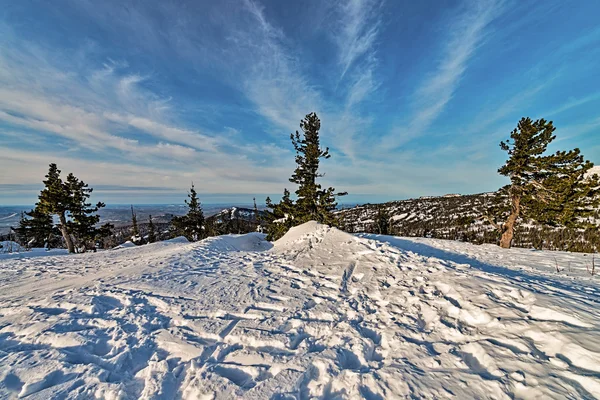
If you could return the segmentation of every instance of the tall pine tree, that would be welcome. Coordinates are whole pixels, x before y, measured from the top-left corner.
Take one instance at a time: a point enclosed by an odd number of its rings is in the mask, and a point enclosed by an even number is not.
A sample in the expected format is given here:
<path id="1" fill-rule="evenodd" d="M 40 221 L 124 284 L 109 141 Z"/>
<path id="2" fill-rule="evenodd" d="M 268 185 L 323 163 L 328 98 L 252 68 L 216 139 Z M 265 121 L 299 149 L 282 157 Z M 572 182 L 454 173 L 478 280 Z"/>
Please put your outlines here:
<path id="1" fill-rule="evenodd" d="M 197 241 L 206 238 L 205 220 L 202 208 L 193 183 L 192 183 L 188 198 L 185 202 L 188 207 L 188 211 L 186 215 L 173 218 L 172 223 L 174 234 L 184 236 L 191 241 Z"/>
<path id="2" fill-rule="evenodd" d="M 100 202 L 93 206 L 88 201 L 93 189 L 70 173 L 66 181 L 62 180 L 56 164 L 52 163 L 49 167 L 49 171 L 44 182 L 45 188 L 41 191 L 36 208 L 40 213 L 57 216 L 59 220 L 59 227 L 68 251 L 74 254 L 76 241 L 85 246 L 97 234 L 95 226 L 99 221 L 99 217 L 95 213 L 105 205 Z"/>
<path id="3" fill-rule="evenodd" d="M 593 167 L 592 162 L 585 161 L 578 148 L 568 151 L 558 151 L 553 154 L 546 154 L 548 145 L 556 138 L 554 134 L 555 128 L 552 123 L 542 119 L 534 121 L 529 118 L 521 118 L 516 129 L 511 132 L 511 138 L 500 143 L 501 149 L 507 152 L 509 157 L 506 163 L 497 172 L 510 178 L 510 185 L 508 191 L 510 206 L 508 217 L 501 227 L 502 234 L 499 246 L 510 249 L 513 240 L 515 228 L 520 219 L 529 220 L 548 225 L 574 227 L 582 227 L 586 225 L 585 218 L 593 215 L 599 201 L 598 188 L 600 184 L 597 176 L 587 176 L 587 172 Z"/>
<path id="4" fill-rule="evenodd" d="M 314 220 L 326 224 L 334 223 L 332 212 L 337 205 L 333 188 L 322 189 L 321 185 L 317 183 L 317 179 L 324 176 L 319 170 L 320 159 L 330 159 L 329 148 L 320 148 L 320 120 L 314 112 L 307 115 L 300 123 L 300 127 L 303 132 L 302 136 L 298 131 L 289 136 L 296 151 L 296 162 L 297 166 L 289 182 L 297 184 L 298 188 L 295 192 L 297 196 L 294 219 L 299 223 Z"/>
<path id="5" fill-rule="evenodd" d="M 274 240 L 285 234 L 289 228 L 303 223 L 312 220 L 325 224 L 332 224 L 336 222 L 333 212 L 337 206 L 335 188 L 323 188 L 316 180 L 324 176 L 319 170 L 321 160 L 330 158 L 329 148 L 323 149 L 320 144 L 320 120 L 314 112 L 307 115 L 300 123 L 302 134 L 297 131 L 290 138 L 296 152 L 295 162 L 297 166 L 289 181 L 299 186 L 295 192 L 297 199 L 295 203 L 289 198 L 289 193 L 286 188 L 282 201 L 278 204 L 274 204 L 267 198 L 267 207 L 271 210 L 267 218 L 269 223 L 267 228 L 269 240 Z M 344 195 L 347 193 L 341 193 L 336 196 Z"/>

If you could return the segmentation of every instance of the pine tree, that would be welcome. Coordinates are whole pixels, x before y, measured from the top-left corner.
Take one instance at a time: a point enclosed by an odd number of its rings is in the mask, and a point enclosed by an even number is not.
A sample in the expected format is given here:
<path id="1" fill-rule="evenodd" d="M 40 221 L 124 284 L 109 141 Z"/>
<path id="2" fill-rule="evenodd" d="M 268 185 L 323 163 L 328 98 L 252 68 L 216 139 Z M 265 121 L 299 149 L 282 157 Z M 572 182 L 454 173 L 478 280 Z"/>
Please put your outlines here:
<path id="1" fill-rule="evenodd" d="M 321 185 L 317 183 L 317 179 L 324 176 L 319 170 L 320 159 L 330 159 L 329 148 L 320 148 L 320 139 L 319 135 L 320 121 L 315 112 L 307 115 L 300 123 L 300 127 L 303 132 L 302 137 L 298 131 L 289 136 L 296 151 L 296 162 L 297 166 L 289 182 L 297 184 L 298 188 L 295 192 L 297 196 L 295 218 L 298 223 L 314 220 L 326 224 L 333 223 L 332 211 L 337 207 L 334 188 L 322 189 Z"/>
<path id="2" fill-rule="evenodd" d="M 518 219 L 528 219 L 548 225 L 573 227 L 585 225 L 582 219 L 592 215 L 599 202 L 598 191 L 599 181 L 597 176 L 587 177 L 586 173 L 594 166 L 591 162 L 585 161 L 578 148 L 568 151 L 558 151 L 554 154 L 546 154 L 548 145 L 555 139 L 553 123 L 542 119 L 533 122 L 530 118 L 521 118 L 516 129 L 511 132 L 511 138 L 500 143 L 501 149 L 507 152 L 509 157 L 506 163 L 497 171 L 502 175 L 509 177 L 511 182 L 508 191 L 510 210 L 508 217 L 501 227 L 502 231 L 500 246 L 504 248 L 511 248 Z"/>
<path id="3" fill-rule="evenodd" d="M 284 189 L 284 193 L 281 201 L 277 204 L 273 204 L 269 196 L 266 198 L 266 205 L 268 210 L 266 214 L 267 230 L 267 240 L 271 241 L 276 240 L 281 237 L 292 227 L 298 225 L 294 220 L 295 205 L 290 197 L 290 193 L 288 189 Z"/>
<path id="4" fill-rule="evenodd" d="M 205 221 L 203 211 L 193 183 L 192 184 L 190 191 L 188 195 L 189 200 L 184 201 L 188 207 L 188 213 L 183 216 L 173 218 L 172 223 L 175 235 L 182 235 L 191 241 L 197 241 L 206 237 Z"/>
<path id="5" fill-rule="evenodd" d="M 49 167 L 49 171 L 44 182 L 45 188 L 41 191 L 36 208 L 42 214 L 58 216 L 60 230 L 68 250 L 71 254 L 75 252 L 75 242 L 79 241 L 85 249 L 87 243 L 95 237 L 97 233 L 95 227 L 100 218 L 95 213 L 105 205 L 100 202 L 93 206 L 87 202 L 93 189 L 70 173 L 64 182 L 60 177 L 60 171 L 53 162 Z"/>
<path id="6" fill-rule="evenodd" d="M 155 227 L 153 223 L 152 217 L 153 216 L 149 215 L 148 232 L 148 241 L 149 243 L 153 243 L 156 242 L 156 238 Z"/>
<path id="7" fill-rule="evenodd" d="M 390 235 L 390 216 L 387 209 L 382 203 L 377 206 L 377 212 L 375 218 L 376 232 L 381 235 Z"/>
<path id="8" fill-rule="evenodd" d="M 295 192 L 297 199 L 295 203 L 289 197 L 290 193 L 286 189 L 282 201 L 278 204 L 274 204 L 267 198 L 267 208 L 270 209 L 267 216 L 268 225 L 267 230 L 269 240 L 274 240 L 285 234 L 290 227 L 296 226 L 311 220 L 331 225 L 337 222 L 333 212 L 337 208 L 336 196 L 341 196 L 348 193 L 335 194 L 335 189 L 331 187 L 325 189 L 316 181 L 325 175 L 319 172 L 320 160 L 330 158 L 329 149 L 320 147 L 320 121 L 315 112 L 309 114 L 300 122 L 301 134 L 297 130 L 290 138 L 296 152 L 295 162 L 297 166 L 289 181 L 299 186 Z"/>
<path id="9" fill-rule="evenodd" d="M 49 247 L 53 245 L 54 238 L 58 233 L 53 224 L 52 216 L 46 213 L 41 212 L 38 208 L 34 208 L 32 211 L 21 213 L 21 216 L 18 227 L 12 229 L 15 233 L 19 242 L 22 246 L 27 248 L 38 247 Z"/>
<path id="10" fill-rule="evenodd" d="M 261 232 L 262 232 L 262 219 L 260 211 L 258 209 L 256 201 L 256 198 L 253 198 L 253 207 L 255 220 L 257 224 L 257 226 L 256 231 Z"/>
<path id="11" fill-rule="evenodd" d="M 60 222 L 59 227 L 69 253 L 74 253 L 75 249 L 73 241 L 67 225 L 67 214 L 71 205 L 70 196 L 66 186 L 60 177 L 60 171 L 53 162 L 49 167 L 49 171 L 44 182 L 45 187 L 41 192 L 39 196 L 39 201 L 36 207 L 43 213 L 58 216 Z"/>
<path id="12" fill-rule="evenodd" d="M 137 222 L 137 216 L 134 210 L 133 205 L 131 205 L 132 223 L 132 234 L 131 239 L 133 243 L 137 244 L 141 244 L 141 239 L 139 229 Z"/>
<path id="13" fill-rule="evenodd" d="M 67 177 L 66 185 L 70 196 L 71 202 L 69 211 L 71 219 L 68 223 L 70 229 L 80 246 L 85 250 L 91 246 L 95 249 L 93 242 L 96 238 L 98 231 L 96 227 L 101 218 L 95 213 L 101 208 L 105 207 L 104 203 L 98 202 L 95 206 L 88 202 L 93 189 L 70 173 Z"/>
<path id="14" fill-rule="evenodd" d="M 26 248 L 30 248 L 31 247 L 30 243 L 32 239 L 32 235 L 29 224 L 29 219 L 26 218 L 24 212 L 21 212 L 20 217 L 19 224 L 17 228 L 10 227 L 13 232 L 14 230 L 18 243 L 22 246 Z"/>
<path id="15" fill-rule="evenodd" d="M 117 243 L 113 233 L 114 225 L 109 223 L 104 223 L 101 227 L 97 229 L 96 236 L 96 240 L 100 248 L 104 248 L 105 249 L 114 247 Z"/>

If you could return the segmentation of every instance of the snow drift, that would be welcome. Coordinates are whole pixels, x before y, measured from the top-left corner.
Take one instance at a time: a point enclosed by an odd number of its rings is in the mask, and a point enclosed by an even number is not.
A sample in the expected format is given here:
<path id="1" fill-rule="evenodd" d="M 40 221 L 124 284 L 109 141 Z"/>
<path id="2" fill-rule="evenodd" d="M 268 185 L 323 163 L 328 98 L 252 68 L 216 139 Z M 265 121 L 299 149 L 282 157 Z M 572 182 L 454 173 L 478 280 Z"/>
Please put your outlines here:
<path id="1" fill-rule="evenodd" d="M 53 398 L 195 398 L 228 399 L 356 398 L 377 399 L 410 398 L 600 398 L 600 292 L 596 278 L 547 272 L 546 259 L 578 269 L 587 262 L 583 255 L 536 252 L 537 260 L 528 253 L 457 243 L 372 236 L 361 238 L 312 222 L 295 228 L 272 245 L 260 234 L 220 236 L 197 243 L 162 243 L 84 255 L 0 260 L 0 397 Z"/>

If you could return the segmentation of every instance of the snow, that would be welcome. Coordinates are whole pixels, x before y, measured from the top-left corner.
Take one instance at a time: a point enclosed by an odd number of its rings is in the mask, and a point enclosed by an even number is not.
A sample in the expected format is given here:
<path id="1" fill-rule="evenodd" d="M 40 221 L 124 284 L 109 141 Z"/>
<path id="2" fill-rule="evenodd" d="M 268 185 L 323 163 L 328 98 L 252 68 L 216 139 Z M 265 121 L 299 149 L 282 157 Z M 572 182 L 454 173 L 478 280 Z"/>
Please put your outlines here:
<path id="1" fill-rule="evenodd" d="M 600 166 L 596 165 L 589 170 L 586 175 L 589 176 L 590 176 L 595 174 L 600 175 Z"/>
<path id="2" fill-rule="evenodd" d="M 13 241 L 5 240 L 7 241 L 0 241 L 0 254 L 17 253 L 21 252 L 26 251 L 26 249 L 22 247 L 17 243 Z"/>
<path id="3" fill-rule="evenodd" d="M 57 249 L 35 248 L 27 249 L 21 246 L 17 243 L 13 241 L 0 241 L 0 260 L 13 259 L 17 259 L 37 257 L 42 257 L 54 255 L 67 254 L 68 252 L 63 249 Z"/>
<path id="4" fill-rule="evenodd" d="M 5 220 L 11 219 L 12 218 L 18 215 L 17 213 L 14 213 L 7 216 L 3 217 L 2 218 L 1 216 L 0 221 Z"/>
<path id="5" fill-rule="evenodd" d="M 114 249 L 118 249 L 131 248 L 138 246 L 137 245 L 131 241 L 125 241 L 127 242 L 120 244 L 122 245 L 115 246 Z"/>
<path id="6" fill-rule="evenodd" d="M 600 398 L 600 291 L 598 278 L 587 274 L 590 255 L 497 248 L 430 239 L 365 235 L 355 236 L 312 222 L 296 227 L 272 245 L 259 233 L 221 236 L 190 244 L 180 239 L 141 246 L 77 255 L 0 258 L 0 398 L 25 397 L 32 399 L 63 398 L 149 399 L 168 398 L 246 399 L 339 398 L 391 399 L 396 398 Z"/>

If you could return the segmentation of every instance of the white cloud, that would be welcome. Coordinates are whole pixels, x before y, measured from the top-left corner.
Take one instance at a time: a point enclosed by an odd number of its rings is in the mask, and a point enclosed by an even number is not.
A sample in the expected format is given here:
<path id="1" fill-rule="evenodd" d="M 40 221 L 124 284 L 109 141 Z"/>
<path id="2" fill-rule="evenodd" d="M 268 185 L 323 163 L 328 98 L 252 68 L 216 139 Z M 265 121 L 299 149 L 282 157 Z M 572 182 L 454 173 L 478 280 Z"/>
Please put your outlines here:
<path id="1" fill-rule="evenodd" d="M 285 130 L 285 136 L 291 130 L 297 127 L 300 119 L 309 112 L 323 110 L 323 101 L 320 94 L 300 72 L 299 63 L 294 54 L 287 49 L 285 45 L 286 39 L 280 29 L 276 28 L 267 19 L 262 8 L 256 1 L 248 0 L 243 3 L 251 18 L 231 27 L 230 43 L 237 49 L 231 53 L 243 59 L 242 71 L 243 87 L 245 94 L 254 104 L 258 113 L 266 118 L 280 128 Z"/>
<path id="2" fill-rule="evenodd" d="M 129 185 L 134 186 L 163 184 L 170 187 L 187 188 L 191 179 L 197 181 L 200 190 L 218 193 L 252 191 L 264 184 L 265 188 L 281 186 L 289 170 L 289 162 L 280 158 L 290 154 L 274 145 L 246 144 L 228 127 L 217 133 L 206 133 L 198 129 L 190 129 L 178 123 L 179 115 L 168 105 L 170 101 L 145 88 L 146 84 L 151 84 L 153 77 L 130 72 L 127 62 L 110 60 L 99 66 L 83 56 L 77 65 L 64 61 L 72 58 L 70 53 L 53 54 L 31 43 L 16 37 L 4 25 L 0 31 L 7 34 L 0 38 L 0 121 L 0 138 L 6 138 L 0 152 L 0 169 L 12 171 L 10 175 L 1 177 L 4 182 L 35 183 L 41 180 L 49 162 L 56 162 L 65 170 L 73 171 L 91 183 Z M 53 146 L 33 151 L 23 151 L 16 135 L 53 141 Z"/>
<path id="3" fill-rule="evenodd" d="M 443 111 L 452 98 L 459 85 L 460 81 L 468 67 L 468 63 L 478 48 L 485 40 L 488 25 L 502 12 L 504 2 L 496 0 L 470 0 L 448 27 L 445 34 L 448 39 L 442 49 L 442 53 L 433 72 L 418 88 L 414 94 L 413 104 L 414 112 L 407 126 L 395 128 L 385 139 L 383 144 L 387 147 L 396 147 L 416 137 L 420 136 Z"/>
<path id="4" fill-rule="evenodd" d="M 339 54 L 339 63 L 341 67 L 340 80 L 344 77 L 351 67 L 360 61 L 360 58 L 364 56 L 371 57 L 379 31 L 381 22 L 376 14 L 381 3 L 376 0 L 348 0 L 350 1 L 338 3 L 338 13 L 339 17 L 334 34 L 334 39 L 337 45 Z"/>

